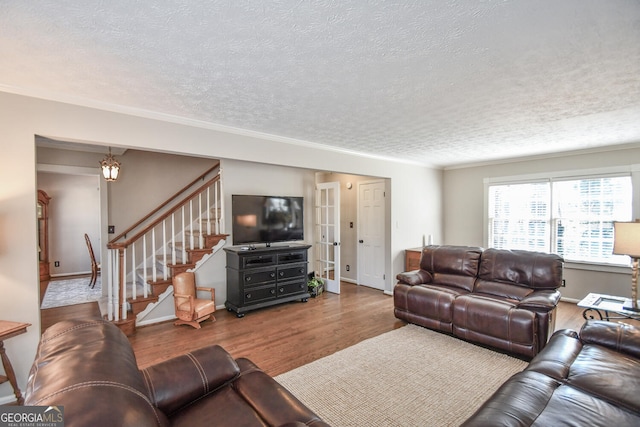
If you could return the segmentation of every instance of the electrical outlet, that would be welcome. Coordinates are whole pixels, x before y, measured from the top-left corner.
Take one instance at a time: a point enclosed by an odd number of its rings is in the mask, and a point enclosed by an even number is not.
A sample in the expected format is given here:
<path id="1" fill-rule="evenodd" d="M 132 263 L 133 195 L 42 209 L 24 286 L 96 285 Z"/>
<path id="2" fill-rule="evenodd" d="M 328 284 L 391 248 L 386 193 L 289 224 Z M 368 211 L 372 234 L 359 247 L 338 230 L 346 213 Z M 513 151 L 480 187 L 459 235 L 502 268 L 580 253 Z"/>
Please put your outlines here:
<path id="1" fill-rule="evenodd" d="M 561 285 L 562 287 L 566 287 L 566 279 L 562 279 L 562 285 Z"/>
<path id="2" fill-rule="evenodd" d="M 350 271 L 350 265 L 346 265 L 346 270 L 347 272 Z"/>
<path id="3" fill-rule="evenodd" d="M 60 267 L 60 263 L 59 261 L 55 261 L 54 263 L 54 267 Z"/>
<path id="4" fill-rule="evenodd" d="M 108 228 L 108 234 L 114 234 L 115 232 L 115 226 L 113 225 L 109 225 Z"/>

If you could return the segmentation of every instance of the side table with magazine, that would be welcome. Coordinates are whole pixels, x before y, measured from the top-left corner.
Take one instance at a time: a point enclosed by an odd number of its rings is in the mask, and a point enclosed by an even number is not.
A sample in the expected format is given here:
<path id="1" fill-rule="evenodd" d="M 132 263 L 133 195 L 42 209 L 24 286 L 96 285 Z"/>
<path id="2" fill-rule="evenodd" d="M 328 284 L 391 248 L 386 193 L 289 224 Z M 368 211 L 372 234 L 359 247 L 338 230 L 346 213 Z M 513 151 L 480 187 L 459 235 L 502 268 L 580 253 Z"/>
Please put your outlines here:
<path id="1" fill-rule="evenodd" d="M 590 293 L 576 305 L 584 309 L 582 315 L 585 320 L 592 319 L 596 319 L 609 321 L 613 320 L 626 319 L 640 320 L 640 312 L 623 309 L 623 306 L 628 299 L 623 297 L 594 293 Z"/>

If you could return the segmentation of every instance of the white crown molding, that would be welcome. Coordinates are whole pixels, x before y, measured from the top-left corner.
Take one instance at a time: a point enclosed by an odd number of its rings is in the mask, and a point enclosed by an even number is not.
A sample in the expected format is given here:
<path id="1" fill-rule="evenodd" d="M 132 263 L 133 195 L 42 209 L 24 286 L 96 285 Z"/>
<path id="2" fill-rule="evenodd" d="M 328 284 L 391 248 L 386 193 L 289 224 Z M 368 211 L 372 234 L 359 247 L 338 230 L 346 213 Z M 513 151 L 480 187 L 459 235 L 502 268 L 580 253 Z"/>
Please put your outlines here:
<path id="1" fill-rule="evenodd" d="M 442 167 L 444 171 L 450 170 L 463 169 L 514 163 L 565 157 L 606 152 L 640 148 L 640 142 L 635 142 L 626 144 L 610 145 L 591 148 L 566 151 L 536 155 L 510 158 L 496 160 L 462 164 Z"/>

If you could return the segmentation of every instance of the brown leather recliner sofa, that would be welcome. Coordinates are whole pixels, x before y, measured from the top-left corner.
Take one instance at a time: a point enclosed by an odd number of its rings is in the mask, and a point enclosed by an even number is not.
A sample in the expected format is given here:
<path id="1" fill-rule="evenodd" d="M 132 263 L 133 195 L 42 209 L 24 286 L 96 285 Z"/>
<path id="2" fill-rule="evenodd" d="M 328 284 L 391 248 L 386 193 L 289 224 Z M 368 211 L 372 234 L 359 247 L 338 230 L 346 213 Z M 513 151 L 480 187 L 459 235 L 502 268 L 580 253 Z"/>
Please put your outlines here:
<path id="1" fill-rule="evenodd" d="M 25 392 L 25 406 L 64 406 L 65 427 L 128 426 L 134 427 L 163 426 L 328 426 L 324 422 L 283 387 L 247 359 L 234 359 L 220 346 L 212 345 L 157 364 L 140 371 L 128 339 L 118 328 L 109 322 L 99 319 L 64 321 L 54 325 L 46 330 L 41 339 Z"/>
<path id="2" fill-rule="evenodd" d="M 563 259 L 557 255 L 526 251 L 514 251 L 462 246 L 425 246 L 422 252 L 419 270 L 397 274 L 398 282 L 394 288 L 394 312 L 396 317 L 405 321 L 451 334 L 460 338 L 496 348 L 528 358 L 535 356 L 545 345 L 555 326 L 556 307 L 561 295 L 557 289 L 562 285 Z"/>
<path id="3" fill-rule="evenodd" d="M 569 330 L 558 331 L 551 337 L 547 346 L 533 359 L 525 370 L 511 377 L 464 423 L 462 427 L 531 426 L 640 426 L 640 333 L 640 329 L 627 324 L 595 320 L 589 320 L 584 324 L 579 333 Z"/>

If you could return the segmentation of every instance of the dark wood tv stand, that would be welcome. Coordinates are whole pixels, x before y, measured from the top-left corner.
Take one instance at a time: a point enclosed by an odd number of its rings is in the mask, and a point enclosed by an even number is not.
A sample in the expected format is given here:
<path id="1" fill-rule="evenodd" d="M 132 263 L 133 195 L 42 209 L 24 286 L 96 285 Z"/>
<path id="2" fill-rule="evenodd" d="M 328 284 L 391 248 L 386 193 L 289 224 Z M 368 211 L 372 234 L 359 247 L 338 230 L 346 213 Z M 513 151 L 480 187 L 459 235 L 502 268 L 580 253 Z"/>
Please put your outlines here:
<path id="1" fill-rule="evenodd" d="M 227 299 L 224 306 L 229 310 L 236 313 L 237 317 L 242 317 L 249 311 L 296 300 L 307 301 L 310 296 L 307 286 L 307 279 L 308 249 L 312 246 L 303 244 L 291 243 L 293 244 L 275 244 L 269 247 L 251 248 L 247 246 L 234 246 L 225 248 L 227 260 Z"/>

